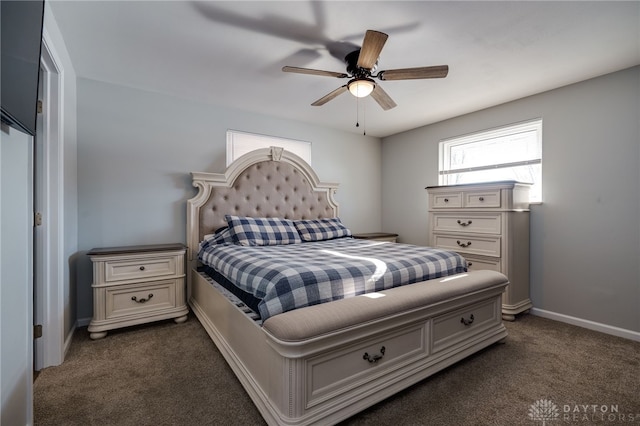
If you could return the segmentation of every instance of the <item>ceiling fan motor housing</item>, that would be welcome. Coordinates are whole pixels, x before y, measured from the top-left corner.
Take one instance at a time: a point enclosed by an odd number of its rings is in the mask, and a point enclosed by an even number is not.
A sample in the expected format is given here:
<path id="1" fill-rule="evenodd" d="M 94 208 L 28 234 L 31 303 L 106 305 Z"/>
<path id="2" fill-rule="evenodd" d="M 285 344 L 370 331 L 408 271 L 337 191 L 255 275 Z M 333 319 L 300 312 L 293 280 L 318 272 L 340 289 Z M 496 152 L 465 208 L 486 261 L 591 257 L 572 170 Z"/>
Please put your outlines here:
<path id="1" fill-rule="evenodd" d="M 350 53 L 345 56 L 346 68 L 348 74 L 352 75 L 355 79 L 369 78 L 376 69 L 378 64 L 378 60 L 370 70 L 358 67 L 357 64 L 360 53 L 360 48 Z"/>

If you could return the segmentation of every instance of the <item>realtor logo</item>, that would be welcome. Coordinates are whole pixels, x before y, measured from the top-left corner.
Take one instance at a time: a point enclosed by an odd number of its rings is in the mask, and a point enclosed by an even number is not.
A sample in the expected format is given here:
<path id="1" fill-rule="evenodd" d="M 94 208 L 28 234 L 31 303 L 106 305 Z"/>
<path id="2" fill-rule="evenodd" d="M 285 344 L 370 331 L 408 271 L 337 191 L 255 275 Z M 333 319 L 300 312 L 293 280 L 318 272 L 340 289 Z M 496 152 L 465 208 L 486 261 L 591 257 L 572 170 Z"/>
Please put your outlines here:
<path id="1" fill-rule="evenodd" d="M 528 416 L 531 420 L 536 421 L 542 421 L 542 426 L 546 426 L 546 422 L 558 420 L 560 419 L 560 413 L 559 409 L 556 404 L 550 400 L 542 399 L 537 401 L 530 406 Z"/>
<path id="2" fill-rule="evenodd" d="M 618 424 L 639 422 L 640 418 L 640 413 L 636 412 L 620 412 L 619 404 L 565 404 L 558 406 L 552 400 L 540 399 L 530 406 L 528 412 L 528 418 L 535 422 L 542 422 L 542 426 L 552 426 L 547 422 L 560 421 L 564 423 L 588 422 L 589 424 L 600 423 Z"/>

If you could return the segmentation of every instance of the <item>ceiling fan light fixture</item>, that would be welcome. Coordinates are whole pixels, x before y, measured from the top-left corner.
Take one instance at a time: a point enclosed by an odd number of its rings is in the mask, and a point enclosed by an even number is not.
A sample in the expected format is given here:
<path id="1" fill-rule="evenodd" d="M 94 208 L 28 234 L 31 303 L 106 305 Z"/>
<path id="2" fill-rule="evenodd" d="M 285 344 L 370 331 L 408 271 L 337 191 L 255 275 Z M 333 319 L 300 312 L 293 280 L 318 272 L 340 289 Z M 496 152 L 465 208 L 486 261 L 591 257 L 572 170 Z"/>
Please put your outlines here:
<path id="1" fill-rule="evenodd" d="M 348 83 L 348 88 L 351 94 L 358 98 L 362 98 L 368 96 L 374 90 L 375 84 L 373 80 L 369 79 L 354 79 Z"/>

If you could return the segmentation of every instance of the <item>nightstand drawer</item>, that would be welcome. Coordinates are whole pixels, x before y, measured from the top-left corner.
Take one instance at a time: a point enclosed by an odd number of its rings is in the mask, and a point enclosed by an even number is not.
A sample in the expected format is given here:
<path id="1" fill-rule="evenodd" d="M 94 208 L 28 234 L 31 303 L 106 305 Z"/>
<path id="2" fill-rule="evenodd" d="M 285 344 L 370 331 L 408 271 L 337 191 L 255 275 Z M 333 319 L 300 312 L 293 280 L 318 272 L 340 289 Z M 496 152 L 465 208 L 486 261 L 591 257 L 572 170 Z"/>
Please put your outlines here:
<path id="1" fill-rule="evenodd" d="M 501 321 L 500 296 L 493 299 L 473 305 L 455 312 L 438 317 L 433 319 L 433 352 L 437 352 L 455 344 L 464 343 L 467 338 L 482 331 Z"/>
<path id="2" fill-rule="evenodd" d="M 500 237 L 487 237 L 464 235 L 446 235 L 434 234 L 433 238 L 436 247 L 456 251 L 464 254 L 465 253 L 475 254 L 494 257 L 500 257 L 501 253 L 500 243 L 501 241 Z"/>
<path id="3" fill-rule="evenodd" d="M 448 213 L 435 213 L 433 216 L 433 230 L 437 232 L 463 232 L 470 233 L 493 234 L 501 234 L 501 213 L 474 214 Z"/>
<path id="4" fill-rule="evenodd" d="M 139 314 L 146 314 L 155 311 L 174 308 L 176 307 L 176 280 L 168 280 L 164 281 L 154 282 L 147 285 L 127 285 L 110 287 L 106 289 L 106 319 Z"/>
<path id="5" fill-rule="evenodd" d="M 144 258 L 121 260 L 113 260 L 105 262 L 105 282 L 122 281 L 136 279 L 136 280 L 148 278 L 170 277 L 177 275 L 177 267 L 176 256 L 156 256 L 152 258 Z"/>

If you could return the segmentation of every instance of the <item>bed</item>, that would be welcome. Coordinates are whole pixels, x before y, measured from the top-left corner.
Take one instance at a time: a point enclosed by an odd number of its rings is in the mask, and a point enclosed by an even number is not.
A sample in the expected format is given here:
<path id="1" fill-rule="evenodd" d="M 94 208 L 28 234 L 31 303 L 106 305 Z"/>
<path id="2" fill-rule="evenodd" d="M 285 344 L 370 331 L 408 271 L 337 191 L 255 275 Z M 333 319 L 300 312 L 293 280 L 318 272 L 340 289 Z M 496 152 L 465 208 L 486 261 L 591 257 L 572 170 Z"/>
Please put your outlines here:
<path id="1" fill-rule="evenodd" d="M 296 223 L 339 221 L 338 206 L 333 197 L 339 185 L 321 182 L 308 164 L 294 154 L 277 147 L 252 151 L 239 158 L 223 174 L 192 172 L 192 181 L 198 192 L 187 204 L 188 296 L 190 306 L 268 424 L 283 425 L 335 424 L 464 358 L 505 338 L 507 334 L 501 318 L 501 295 L 508 283 L 506 276 L 493 271 L 466 272 L 457 265 L 446 276 L 424 280 L 418 276 L 408 285 L 385 285 L 318 298 L 292 307 L 255 307 L 228 288 L 225 277 L 208 274 L 198 256 L 206 241 L 235 226 L 229 219 L 276 218 Z M 348 253 L 354 240 L 343 234 L 339 239 L 327 241 L 321 249 L 326 253 Z M 258 289 L 277 280 L 261 276 L 254 286 L 249 279 L 247 287 Z M 291 253 L 306 244 L 310 247 L 317 242 L 295 241 L 288 248 Z M 379 256 L 367 258 L 384 270 L 386 264 Z M 353 260 L 344 267 L 355 266 L 357 256 L 341 255 Z M 394 244 L 358 240 L 358 244 Z M 294 236 L 286 224 L 285 231 Z M 236 269 L 246 270 L 246 265 Z"/>

